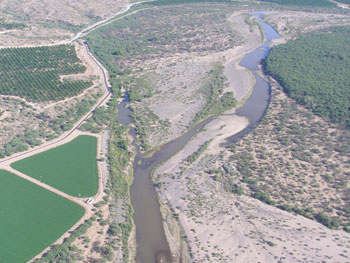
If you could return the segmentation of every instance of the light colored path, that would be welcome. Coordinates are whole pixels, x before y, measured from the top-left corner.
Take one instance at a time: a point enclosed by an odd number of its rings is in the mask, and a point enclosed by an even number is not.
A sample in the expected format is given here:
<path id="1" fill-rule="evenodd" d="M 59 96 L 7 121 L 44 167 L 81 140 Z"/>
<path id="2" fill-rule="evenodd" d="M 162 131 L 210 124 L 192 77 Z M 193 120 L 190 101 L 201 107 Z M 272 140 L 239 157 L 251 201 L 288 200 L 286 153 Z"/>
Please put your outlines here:
<path id="1" fill-rule="evenodd" d="M 46 143 L 37 147 L 32 148 L 26 151 L 18 153 L 6 158 L 0 159 L 0 168 L 18 160 L 25 158 L 58 146 L 68 142 L 75 138 L 74 133 L 79 128 L 81 124 L 89 118 L 96 109 L 107 102 L 111 98 L 111 93 L 108 82 L 108 77 L 106 71 L 102 66 L 90 53 L 86 44 L 85 45 L 86 51 L 91 59 L 95 62 L 96 66 L 100 68 L 103 76 L 104 84 L 106 91 L 105 93 L 98 101 L 89 111 L 89 112 L 79 119 L 79 121 L 74 125 L 72 129 L 66 132 L 56 139 L 52 141 Z"/>
<path id="2" fill-rule="evenodd" d="M 9 46 L 1 46 L 0 49 L 8 48 L 29 47 L 30 47 L 53 46 L 67 44 L 69 44 L 75 41 L 76 41 L 87 34 L 90 33 L 100 27 L 122 18 L 128 15 L 136 13 L 145 9 L 139 9 L 119 17 L 115 17 L 121 15 L 124 13 L 128 12 L 132 6 L 143 3 L 148 2 L 153 2 L 154 0 L 152 1 L 142 1 L 129 4 L 125 9 L 115 14 L 110 17 L 87 27 L 76 34 L 73 38 L 66 40 L 58 41 L 54 43 L 50 44 L 40 45 L 31 45 Z M 4 32 L 0 32 L 0 34 L 2 33 L 6 33 Z"/>
<path id="3" fill-rule="evenodd" d="M 126 16 L 134 13 L 140 11 L 140 10 L 135 11 L 120 17 L 115 18 L 117 16 L 127 12 L 131 9 L 130 8 L 136 5 L 140 4 L 144 2 L 153 2 L 151 1 L 140 1 L 138 2 L 132 3 L 128 5 L 127 6 L 125 9 L 117 13 L 106 19 L 96 23 L 86 28 L 79 32 L 69 41 L 67 43 L 73 42 L 78 39 L 95 30 L 100 27 L 110 23 L 114 21 L 122 18 Z"/>
<path id="4" fill-rule="evenodd" d="M 68 237 L 70 232 L 74 230 L 93 214 L 92 205 L 88 205 L 84 202 L 85 199 L 73 197 L 46 184 L 45 184 L 10 167 L 11 163 L 12 163 L 39 153 L 51 149 L 69 142 L 78 136 L 83 134 L 96 136 L 98 139 L 97 159 L 101 158 L 101 140 L 102 142 L 101 136 L 82 132 L 78 130 L 79 126 L 92 115 L 93 111 L 108 101 L 111 96 L 111 92 L 109 87 L 107 71 L 103 67 L 93 56 L 89 51 L 88 46 L 84 44 L 86 52 L 91 59 L 101 72 L 102 77 L 106 92 L 90 110 L 87 114 L 86 114 L 74 125 L 72 129 L 63 134 L 58 138 L 50 142 L 48 142 L 42 145 L 28 150 L 24 152 L 18 153 L 6 158 L 0 159 L 0 168 L 8 171 L 52 192 L 70 200 L 82 206 L 85 210 L 84 216 L 72 227 L 57 240 L 38 255 L 31 260 L 32 261 L 40 257 L 50 249 L 51 245 L 59 244 L 63 242 L 64 239 Z M 98 162 L 98 172 L 99 184 L 98 193 L 93 197 L 95 201 L 93 202 L 98 202 L 102 199 L 103 193 L 103 181 L 106 174 L 102 174 L 103 168 L 102 163 Z"/>

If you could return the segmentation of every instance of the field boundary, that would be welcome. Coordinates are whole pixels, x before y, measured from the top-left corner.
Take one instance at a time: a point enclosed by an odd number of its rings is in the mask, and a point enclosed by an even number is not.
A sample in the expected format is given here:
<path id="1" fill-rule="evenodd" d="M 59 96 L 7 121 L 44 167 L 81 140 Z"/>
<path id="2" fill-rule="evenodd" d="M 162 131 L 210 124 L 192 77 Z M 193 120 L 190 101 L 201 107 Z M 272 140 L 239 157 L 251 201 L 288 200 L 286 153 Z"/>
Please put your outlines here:
<path id="1" fill-rule="evenodd" d="M 0 159 L 0 168 L 9 172 L 56 194 L 76 203 L 84 208 L 85 212 L 81 219 L 77 222 L 60 237 L 28 262 L 32 262 L 37 259 L 40 258 L 51 249 L 51 246 L 62 243 L 64 239 L 70 236 L 70 232 L 75 230 L 79 226 L 87 219 L 93 215 L 92 206 L 85 203 L 86 198 L 80 198 L 71 196 L 59 190 L 14 169 L 10 165 L 14 162 L 37 154 L 51 149 L 67 143 L 71 141 L 80 135 L 88 135 L 97 137 L 97 155 L 96 157 L 98 173 L 98 191 L 94 197 L 94 202 L 99 202 L 103 198 L 104 179 L 108 176 L 104 172 L 103 163 L 98 161 L 98 159 L 102 158 L 103 153 L 102 140 L 103 134 L 95 134 L 79 131 L 78 128 L 90 117 L 91 117 L 95 110 L 106 103 L 111 98 L 112 92 L 110 86 L 108 72 L 100 62 L 90 53 L 88 45 L 85 41 L 80 41 L 79 38 L 107 24 L 111 23 L 128 15 L 127 11 L 134 5 L 142 3 L 141 1 L 129 5 L 127 9 L 117 13 L 103 21 L 101 21 L 86 28 L 77 34 L 70 40 L 47 45 L 33 45 L 33 47 L 49 46 L 53 46 L 65 44 L 70 44 L 76 41 L 83 44 L 85 51 L 97 68 L 101 71 L 105 92 L 92 108 L 74 124 L 73 128 L 64 133 L 55 140 L 44 143 L 44 144 L 2 159 Z M 12 47 L 0 47 L 0 48 L 10 48 L 31 47 L 29 46 L 16 46 Z M 143 9 L 129 13 L 131 14 L 142 10 Z M 115 16 L 122 15 L 119 17 Z"/>
<path id="2" fill-rule="evenodd" d="M 8 164 L 14 162 L 15 160 L 19 160 L 33 155 L 38 153 L 44 150 L 48 150 L 57 146 L 71 136 L 80 126 L 80 125 L 90 117 L 96 109 L 105 104 L 110 98 L 112 93 L 109 87 L 108 77 L 107 72 L 104 68 L 93 56 L 89 51 L 87 44 L 83 43 L 85 45 L 85 49 L 89 56 L 100 69 L 103 75 L 104 84 L 106 91 L 104 95 L 98 101 L 85 115 L 76 122 L 73 128 L 60 136 L 56 140 L 50 141 L 45 144 L 33 148 L 23 152 L 17 153 L 9 157 L 3 158 L 0 162 L 0 168 L 4 164 Z M 67 142 L 71 140 L 70 138 Z"/>
<path id="3" fill-rule="evenodd" d="M 92 115 L 95 110 L 106 103 L 110 98 L 112 94 L 109 86 L 108 73 L 104 67 L 99 63 L 89 51 L 87 44 L 84 42 L 83 44 L 88 55 L 93 61 L 95 65 L 99 68 L 103 76 L 103 82 L 106 92 L 98 101 L 79 121 L 75 123 L 73 128 L 60 136 L 60 137 L 53 141 L 48 142 L 42 145 L 23 152 L 18 153 L 6 158 L 0 159 L 0 169 L 8 171 L 22 178 L 61 196 L 78 204 L 84 208 L 85 212 L 82 218 L 77 222 L 58 239 L 45 249 L 39 254 L 28 262 L 32 262 L 36 259 L 40 258 L 41 256 L 49 251 L 51 246 L 62 243 L 64 239 L 70 235 L 70 232 L 74 230 L 93 214 L 92 207 L 84 203 L 85 198 L 76 198 L 62 192 L 57 189 L 43 183 L 10 167 L 10 164 L 14 162 L 40 153 L 67 143 L 71 141 L 80 135 L 88 135 L 96 137 L 98 138 L 97 147 L 97 152 L 96 161 L 101 158 L 102 140 L 102 134 L 93 134 L 77 130 L 81 124 L 85 122 Z M 102 165 L 99 161 L 97 165 L 98 171 L 98 191 L 94 198 L 95 202 L 99 202 L 102 198 L 103 194 L 103 169 Z"/>

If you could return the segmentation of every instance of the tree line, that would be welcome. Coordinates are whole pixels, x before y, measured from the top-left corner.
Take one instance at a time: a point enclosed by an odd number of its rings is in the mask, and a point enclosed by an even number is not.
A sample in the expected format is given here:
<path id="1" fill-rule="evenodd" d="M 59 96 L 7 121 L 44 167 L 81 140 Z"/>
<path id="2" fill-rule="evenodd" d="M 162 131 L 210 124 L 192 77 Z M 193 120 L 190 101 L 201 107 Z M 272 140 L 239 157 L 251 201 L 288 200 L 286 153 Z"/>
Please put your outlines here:
<path id="1" fill-rule="evenodd" d="M 264 69 L 266 73 L 270 75 L 280 83 L 286 93 L 298 103 L 305 106 L 310 109 L 317 115 L 327 118 L 334 122 L 344 124 L 350 128 L 350 26 L 344 27 L 334 27 L 324 32 L 320 32 L 304 36 L 294 41 L 290 41 L 285 44 L 273 47 L 264 62 Z"/>

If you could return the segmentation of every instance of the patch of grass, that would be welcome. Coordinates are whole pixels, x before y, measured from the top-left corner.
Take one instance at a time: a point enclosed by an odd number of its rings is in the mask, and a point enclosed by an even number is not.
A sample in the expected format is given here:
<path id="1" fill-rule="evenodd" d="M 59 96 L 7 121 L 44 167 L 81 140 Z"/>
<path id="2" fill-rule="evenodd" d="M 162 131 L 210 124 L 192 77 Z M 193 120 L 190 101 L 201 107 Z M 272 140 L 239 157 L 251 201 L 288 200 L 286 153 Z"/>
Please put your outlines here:
<path id="1" fill-rule="evenodd" d="M 31 101 L 55 101 L 74 96 L 80 93 L 93 84 L 89 81 L 75 80 L 60 80 L 60 76 L 72 74 L 83 73 L 86 68 L 77 56 L 74 45 L 57 45 L 59 46 L 43 47 L 17 48 L 6 48 L 0 50 L 0 80 L 1 84 L 0 91 L 0 95 L 12 95 L 21 97 Z"/>
<path id="2" fill-rule="evenodd" d="M 97 138 L 83 135 L 85 136 L 79 136 L 72 141 L 66 144 L 49 150 L 13 163 L 11 166 L 15 169 L 24 173 L 49 185 L 70 195 L 84 197 L 96 195 L 98 188 L 98 176 L 96 156 L 97 154 Z"/>
<path id="3" fill-rule="evenodd" d="M 0 169 L 0 198 L 1 202 L 0 219 L 0 262 L 22 263 L 26 262 L 42 251 L 56 240 L 82 217 L 84 213 L 84 209 L 78 205 L 49 191 L 29 182 L 6 171 Z"/>
<path id="4" fill-rule="evenodd" d="M 48 252 L 39 259 L 34 261 L 36 263 L 57 263 L 55 262 L 64 263 L 77 262 L 77 260 L 81 259 L 80 255 L 80 250 L 76 249 L 76 247 L 72 244 L 77 238 L 81 238 L 87 231 L 92 225 L 95 219 L 93 217 L 87 220 L 73 231 L 71 235 L 63 241 L 63 243 L 52 247 Z"/>

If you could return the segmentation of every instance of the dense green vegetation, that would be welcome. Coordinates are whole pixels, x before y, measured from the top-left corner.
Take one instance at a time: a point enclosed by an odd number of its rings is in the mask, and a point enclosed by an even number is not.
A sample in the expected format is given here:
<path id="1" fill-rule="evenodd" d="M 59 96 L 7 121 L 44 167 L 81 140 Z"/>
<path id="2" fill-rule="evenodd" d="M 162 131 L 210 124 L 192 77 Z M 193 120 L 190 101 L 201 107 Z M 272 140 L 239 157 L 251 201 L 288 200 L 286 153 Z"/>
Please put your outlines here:
<path id="1" fill-rule="evenodd" d="M 328 32 L 319 33 L 302 37 L 295 41 L 291 41 L 285 44 L 274 47 L 269 54 L 265 61 L 265 72 L 275 78 L 283 87 L 286 93 L 300 104 L 304 105 L 319 116 L 326 117 L 335 122 L 345 124 L 350 127 L 350 31 L 350 27 L 337 27 Z"/>
<path id="2" fill-rule="evenodd" d="M 85 72 L 85 67 L 77 57 L 75 49 L 73 45 L 57 45 L 59 46 L 43 47 L 17 48 L 8 48 L 0 50 L 0 79 L 1 85 L 0 90 L 0 94 L 5 95 L 13 95 L 25 98 L 30 101 L 47 101 L 52 100 L 57 101 L 65 98 L 77 95 L 85 89 L 91 86 L 91 82 L 79 80 L 60 80 L 60 75 L 65 75 Z"/>
<path id="3" fill-rule="evenodd" d="M 73 196 L 82 197 L 92 196 L 96 194 L 98 189 L 98 176 L 96 156 L 97 156 L 97 138 L 90 136 L 79 136 L 70 142 L 63 145 L 38 154 L 13 163 L 11 166 L 16 169 L 61 191 Z"/>
<path id="4" fill-rule="evenodd" d="M 128 166 L 133 153 L 128 151 L 128 142 L 125 136 L 126 136 L 127 128 L 117 123 L 112 126 L 108 157 L 110 168 L 110 177 L 108 182 L 108 186 L 111 191 L 113 199 L 123 203 L 122 212 L 124 220 L 121 222 L 114 222 L 110 225 L 109 232 L 112 235 L 117 235 L 121 234 L 122 240 L 123 262 L 129 262 L 129 247 L 128 243 L 130 234 L 133 227 L 133 209 L 130 200 L 130 195 L 129 191 L 132 180 L 132 175 L 125 172 L 126 167 Z"/>
<path id="5" fill-rule="evenodd" d="M 101 132 L 103 128 L 107 128 L 109 123 L 109 115 L 110 110 L 104 107 L 100 107 L 95 110 L 93 115 L 82 125 L 78 128 L 83 131 L 88 131 L 93 133 L 97 133 Z"/>
<path id="6" fill-rule="evenodd" d="M 202 120 L 211 115 L 218 114 L 230 109 L 236 106 L 237 102 L 234 96 L 233 92 L 224 92 L 225 84 L 226 79 L 223 73 L 223 66 L 215 65 L 210 72 L 209 79 L 207 83 L 202 90 L 206 98 L 206 103 L 202 109 L 197 113 L 192 123 L 196 123 L 201 120 Z"/>
<path id="7" fill-rule="evenodd" d="M 0 221 L 0 262 L 22 263 L 28 261 L 56 240 L 82 217 L 84 213 L 84 209 L 78 205 L 45 189 L 27 181 L 4 170 L 0 170 L 0 198 L 1 202 Z"/>
<path id="8" fill-rule="evenodd" d="M 127 87 L 130 102 L 139 101 L 143 100 L 141 99 L 152 97 L 154 90 L 153 86 L 151 82 L 147 77 L 148 76 L 142 76 L 138 78 L 132 78 L 130 79 L 128 85 L 129 83 L 128 88 Z"/>
<path id="9" fill-rule="evenodd" d="M 133 155 L 133 153 L 129 151 L 128 128 L 119 124 L 115 119 L 115 115 L 117 111 L 118 104 L 117 99 L 119 97 L 120 83 L 119 83 L 113 87 L 113 96 L 109 103 L 109 120 L 110 134 L 108 158 L 109 168 L 109 174 L 107 187 L 111 197 L 114 200 L 110 206 L 111 211 L 118 210 L 118 214 L 122 215 L 122 220 L 116 222 L 115 218 L 112 219 L 107 233 L 113 236 L 120 236 L 122 252 L 123 252 L 122 262 L 130 262 L 129 257 L 130 257 L 129 250 L 129 239 L 133 225 L 133 210 L 130 199 L 130 186 L 132 182 L 132 173 L 127 172 L 127 167 L 131 164 L 130 161 Z M 116 208 L 117 204 L 121 204 L 122 205 Z"/>
<path id="10" fill-rule="evenodd" d="M 284 5 L 289 5 L 304 6 L 323 7 L 332 7 L 337 5 L 327 0 L 259 0 L 263 2 L 269 2 Z"/>
<path id="11" fill-rule="evenodd" d="M 91 127 L 98 129 L 107 125 L 111 128 L 110 135 L 110 149 L 108 157 L 110 172 L 107 187 L 105 190 L 106 195 L 101 202 L 94 204 L 94 216 L 89 219 L 72 233 L 62 244 L 55 246 L 45 255 L 40 259 L 34 262 L 39 263 L 54 263 L 58 262 L 63 263 L 80 262 L 84 261 L 80 250 L 72 243 L 77 239 L 82 240 L 87 247 L 91 241 L 88 237 L 84 235 L 88 228 L 96 221 L 101 225 L 110 224 L 107 231 L 108 237 L 106 243 L 94 242 L 91 249 L 98 254 L 98 258 L 88 257 L 91 262 L 112 262 L 115 252 L 122 253 L 122 262 L 129 262 L 128 241 L 133 224 L 132 221 L 132 209 L 129 198 L 129 186 L 131 182 L 131 175 L 125 173 L 125 169 L 129 163 L 132 153 L 128 151 L 127 128 L 122 126 L 115 120 L 115 116 L 118 104 L 117 99 L 119 95 L 120 88 L 120 84 L 113 86 L 113 91 L 112 98 L 108 103 L 108 107 L 95 112 L 90 121 Z M 110 214 L 110 218 L 103 218 L 100 208 L 108 203 Z M 106 234 L 101 231 L 96 234 Z M 116 220 L 115 213 L 119 214 Z"/>

